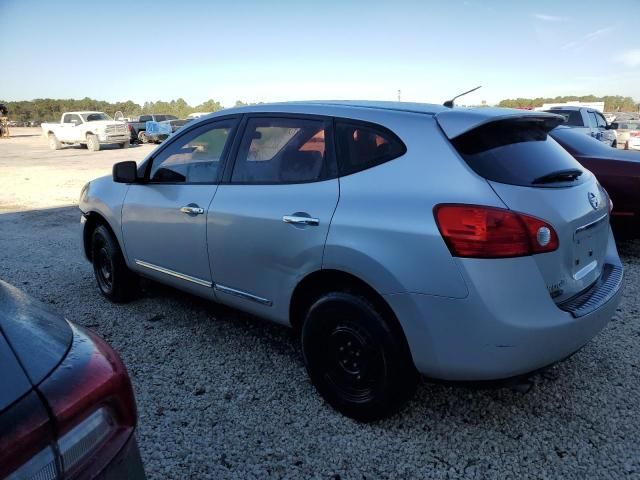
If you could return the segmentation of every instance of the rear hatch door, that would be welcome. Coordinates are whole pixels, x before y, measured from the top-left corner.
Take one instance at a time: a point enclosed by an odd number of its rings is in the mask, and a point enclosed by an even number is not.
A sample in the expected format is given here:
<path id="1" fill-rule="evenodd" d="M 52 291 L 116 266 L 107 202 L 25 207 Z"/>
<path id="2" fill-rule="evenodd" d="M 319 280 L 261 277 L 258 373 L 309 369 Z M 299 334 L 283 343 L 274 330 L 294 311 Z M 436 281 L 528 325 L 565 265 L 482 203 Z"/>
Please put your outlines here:
<path id="1" fill-rule="evenodd" d="M 609 237 L 608 197 L 591 172 L 582 167 L 574 158 L 548 135 L 549 131 L 564 121 L 560 116 L 528 112 L 509 111 L 507 115 L 487 119 L 474 123 L 470 121 L 461 128 L 459 121 L 456 129 L 448 129 L 456 135 L 450 139 L 459 154 L 478 175 L 484 177 L 509 209 L 537 217 L 551 224 L 558 235 L 559 248 L 552 252 L 534 255 L 536 263 L 552 297 L 559 303 L 575 295 L 595 282 L 601 275 Z M 446 134 L 448 119 L 437 117 Z"/>

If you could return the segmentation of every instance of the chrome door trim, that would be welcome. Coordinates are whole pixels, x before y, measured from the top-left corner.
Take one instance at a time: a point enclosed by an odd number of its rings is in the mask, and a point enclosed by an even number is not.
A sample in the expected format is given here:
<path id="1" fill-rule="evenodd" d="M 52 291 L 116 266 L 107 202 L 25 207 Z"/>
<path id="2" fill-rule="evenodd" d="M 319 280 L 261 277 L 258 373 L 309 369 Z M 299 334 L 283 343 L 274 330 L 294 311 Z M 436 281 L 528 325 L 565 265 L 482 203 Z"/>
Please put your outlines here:
<path id="1" fill-rule="evenodd" d="M 135 263 L 140 266 L 162 273 L 206 287 L 212 287 L 212 282 L 204 280 L 185 274 L 180 273 L 172 270 L 149 263 L 141 260 L 135 259 Z"/>
<path id="2" fill-rule="evenodd" d="M 214 289 L 221 292 L 241 298 L 251 300 L 264 305 L 268 306 L 272 306 L 272 301 L 249 293 L 219 284 L 215 284 Z"/>

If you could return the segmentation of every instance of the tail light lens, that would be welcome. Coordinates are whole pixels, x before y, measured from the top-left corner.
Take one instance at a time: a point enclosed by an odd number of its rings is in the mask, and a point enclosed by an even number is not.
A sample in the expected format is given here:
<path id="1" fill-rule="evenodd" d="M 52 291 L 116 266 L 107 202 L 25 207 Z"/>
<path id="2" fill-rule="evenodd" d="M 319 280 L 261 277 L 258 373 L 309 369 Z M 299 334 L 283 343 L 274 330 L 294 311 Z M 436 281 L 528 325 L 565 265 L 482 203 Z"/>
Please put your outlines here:
<path id="1" fill-rule="evenodd" d="M 459 257 L 482 258 L 503 258 L 523 256 L 554 251 L 559 247 L 558 235 L 550 224 L 538 218 L 504 209 L 484 206 L 456 204 L 442 204 L 435 207 L 434 212 L 437 225 L 452 254 Z"/>
<path id="2" fill-rule="evenodd" d="M 85 471 L 90 464 L 93 471 L 99 472 L 114 458 L 132 434 L 136 424 L 136 407 L 130 380 L 123 364 L 115 352 L 101 339 L 91 332 L 72 326 L 74 338 L 70 351 L 60 365 L 38 387 L 42 397 L 47 403 L 52 416 L 55 438 L 50 439 L 50 445 L 31 456 L 7 477 L 13 479 L 47 479 L 74 478 Z M 2 452 L 0 452 L 0 463 L 2 463 Z"/>
<path id="3" fill-rule="evenodd" d="M 131 133 L 133 130 L 133 128 L 131 124 L 127 124 L 128 129 Z"/>

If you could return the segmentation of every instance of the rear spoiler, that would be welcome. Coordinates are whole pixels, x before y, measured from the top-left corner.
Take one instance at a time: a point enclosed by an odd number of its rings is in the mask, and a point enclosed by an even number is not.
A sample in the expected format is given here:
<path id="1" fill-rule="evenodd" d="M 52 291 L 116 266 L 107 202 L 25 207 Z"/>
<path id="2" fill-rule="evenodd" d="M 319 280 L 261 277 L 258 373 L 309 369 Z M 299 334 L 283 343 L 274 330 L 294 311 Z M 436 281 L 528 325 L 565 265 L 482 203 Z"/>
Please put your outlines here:
<path id="1" fill-rule="evenodd" d="M 496 122 L 521 122 L 528 123 L 532 122 L 541 124 L 548 131 L 565 122 L 565 118 L 561 115 L 532 111 L 501 108 L 488 108 L 482 108 L 462 109 L 458 108 L 441 112 L 436 114 L 435 118 L 441 128 L 445 134 L 450 140 L 484 125 Z"/>

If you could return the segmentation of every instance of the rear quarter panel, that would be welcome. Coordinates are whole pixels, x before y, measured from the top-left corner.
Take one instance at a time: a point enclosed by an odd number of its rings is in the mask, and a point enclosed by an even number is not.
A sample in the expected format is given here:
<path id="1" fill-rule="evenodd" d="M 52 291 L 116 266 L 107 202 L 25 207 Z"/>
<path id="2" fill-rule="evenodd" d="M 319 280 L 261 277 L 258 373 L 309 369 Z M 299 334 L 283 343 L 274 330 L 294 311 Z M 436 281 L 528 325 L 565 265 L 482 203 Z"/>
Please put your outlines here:
<path id="1" fill-rule="evenodd" d="M 372 168 L 340 178 L 340 199 L 332 221 L 325 248 L 323 267 L 345 271 L 365 280 L 382 295 L 411 292 L 461 298 L 468 296 L 467 288 L 457 266 L 440 234 L 433 215 L 433 207 L 439 203 L 474 203 L 500 207 L 504 206 L 485 180 L 476 175 L 458 156 L 432 117 L 428 115 L 385 112 L 367 120 L 388 127 L 406 143 L 407 151 L 403 156 Z"/>

